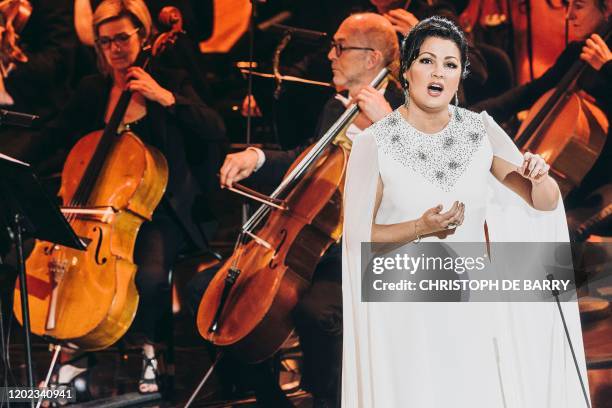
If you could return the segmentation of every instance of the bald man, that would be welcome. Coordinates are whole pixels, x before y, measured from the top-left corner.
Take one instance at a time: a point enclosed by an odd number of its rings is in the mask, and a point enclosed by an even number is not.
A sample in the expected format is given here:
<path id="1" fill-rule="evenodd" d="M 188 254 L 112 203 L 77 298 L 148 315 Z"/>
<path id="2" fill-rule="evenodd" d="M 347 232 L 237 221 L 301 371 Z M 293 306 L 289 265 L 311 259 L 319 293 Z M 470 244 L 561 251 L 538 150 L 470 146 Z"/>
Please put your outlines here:
<path id="1" fill-rule="evenodd" d="M 381 92 L 368 85 L 382 69 L 398 61 L 399 57 L 397 38 L 391 23 L 381 16 L 373 13 L 354 14 L 344 20 L 335 34 L 328 56 L 332 64 L 333 82 L 339 94 L 326 103 L 320 116 L 317 132 L 313 140 L 321 137 L 341 115 L 349 103 L 357 103 L 362 111 L 345 133 L 350 141 L 365 128 L 384 117 L 403 103 L 403 94 L 397 84 L 391 80 Z M 342 337 L 341 253 L 339 245 L 333 245 L 322 258 L 314 273 L 311 286 L 294 310 L 294 317 L 303 353 L 302 387 L 314 395 L 314 407 L 339 407 L 339 389 L 341 369 Z M 291 164 L 308 144 L 289 151 L 270 151 L 251 148 L 227 156 L 220 171 L 222 187 L 227 187 L 248 177 L 268 186 L 276 187 Z M 209 270 L 198 275 L 190 286 L 196 288 L 195 297 L 198 301 L 215 271 Z M 263 391 L 257 394 L 259 405 L 280 407 L 285 405 L 281 402 L 268 403 L 262 400 L 266 397 Z M 266 376 L 261 371 L 259 377 Z M 268 396 L 275 393 L 268 391 Z"/>

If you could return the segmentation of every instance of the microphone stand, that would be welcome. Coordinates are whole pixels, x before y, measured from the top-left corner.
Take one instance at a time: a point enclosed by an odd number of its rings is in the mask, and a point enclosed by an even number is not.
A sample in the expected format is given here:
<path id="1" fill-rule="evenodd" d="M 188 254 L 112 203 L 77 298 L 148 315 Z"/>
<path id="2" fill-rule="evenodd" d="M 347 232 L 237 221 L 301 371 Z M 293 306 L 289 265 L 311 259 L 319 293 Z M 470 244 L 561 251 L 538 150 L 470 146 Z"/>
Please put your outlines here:
<path id="1" fill-rule="evenodd" d="M 554 297 L 557 305 L 564 329 L 565 333 L 571 353 L 573 358 L 574 364 L 580 383 L 583 395 L 585 402 L 587 408 L 591 408 L 588 395 L 582 375 L 580 370 L 575 352 L 570 334 L 567 325 L 564 313 L 562 309 L 561 304 L 559 298 L 559 290 L 553 288 L 552 293 Z M 552 282 L 554 276 L 552 273 L 547 275 L 547 279 Z"/>

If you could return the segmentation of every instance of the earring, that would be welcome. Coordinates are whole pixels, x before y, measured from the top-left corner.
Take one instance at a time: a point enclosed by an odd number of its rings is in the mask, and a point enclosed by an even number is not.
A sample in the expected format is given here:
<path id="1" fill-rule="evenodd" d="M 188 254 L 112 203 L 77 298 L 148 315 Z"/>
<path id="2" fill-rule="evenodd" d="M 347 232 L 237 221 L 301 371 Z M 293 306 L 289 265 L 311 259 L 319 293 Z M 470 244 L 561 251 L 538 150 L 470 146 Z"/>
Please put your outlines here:
<path id="1" fill-rule="evenodd" d="M 408 88 L 404 88 L 404 92 L 405 100 L 404 105 L 407 109 L 410 101 L 409 90 Z"/>
<path id="2" fill-rule="evenodd" d="M 454 111 L 455 109 L 455 116 L 458 121 L 461 121 L 461 116 L 460 116 L 458 96 L 458 91 L 457 91 L 454 98 L 455 106 Z"/>

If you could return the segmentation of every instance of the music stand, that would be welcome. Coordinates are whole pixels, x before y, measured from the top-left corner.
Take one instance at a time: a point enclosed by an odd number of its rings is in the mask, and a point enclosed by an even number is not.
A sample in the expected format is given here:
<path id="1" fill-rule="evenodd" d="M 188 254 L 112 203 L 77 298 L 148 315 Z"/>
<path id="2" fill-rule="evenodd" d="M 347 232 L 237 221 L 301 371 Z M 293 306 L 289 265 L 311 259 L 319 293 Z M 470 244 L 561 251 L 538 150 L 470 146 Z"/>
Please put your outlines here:
<path id="1" fill-rule="evenodd" d="M 28 163 L 23 162 L 0 153 L 0 198 L 9 221 L 9 227 L 11 238 L 15 245 L 18 258 L 22 313 L 22 317 L 24 332 L 28 382 L 28 387 L 34 387 L 32 367 L 29 311 L 23 242 L 25 237 L 38 239 L 81 250 L 85 249 L 86 245 L 76 234 L 60 211 L 54 199 L 46 191 Z"/>

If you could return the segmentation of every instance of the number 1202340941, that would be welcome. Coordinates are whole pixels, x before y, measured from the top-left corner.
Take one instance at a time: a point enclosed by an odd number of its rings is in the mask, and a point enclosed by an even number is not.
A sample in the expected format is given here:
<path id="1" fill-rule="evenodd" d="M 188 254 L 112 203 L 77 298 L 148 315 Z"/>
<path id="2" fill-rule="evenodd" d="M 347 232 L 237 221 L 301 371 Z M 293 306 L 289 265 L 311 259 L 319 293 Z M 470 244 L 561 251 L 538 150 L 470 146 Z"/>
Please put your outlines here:
<path id="1" fill-rule="evenodd" d="M 60 387 L 42 388 L 20 387 L 0 387 L 0 401 L 15 402 L 36 402 L 39 400 L 63 403 L 76 401 L 76 390 L 72 387 Z"/>

